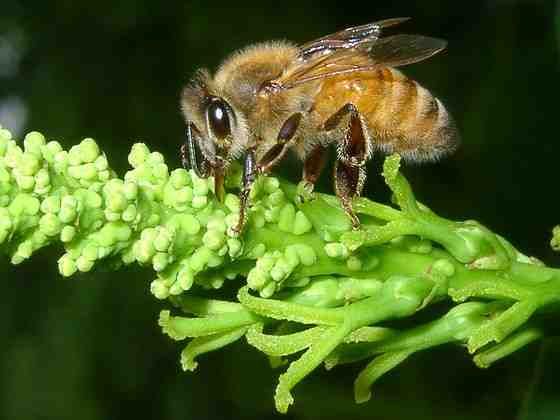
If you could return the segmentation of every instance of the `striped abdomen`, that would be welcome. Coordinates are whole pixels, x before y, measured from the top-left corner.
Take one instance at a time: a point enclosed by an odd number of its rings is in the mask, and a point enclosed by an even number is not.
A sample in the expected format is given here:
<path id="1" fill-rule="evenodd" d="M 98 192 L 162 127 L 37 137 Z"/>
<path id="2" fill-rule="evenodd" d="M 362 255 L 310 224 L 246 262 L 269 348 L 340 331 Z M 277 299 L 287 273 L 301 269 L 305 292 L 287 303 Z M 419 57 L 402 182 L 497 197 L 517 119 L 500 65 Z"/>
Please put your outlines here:
<path id="1" fill-rule="evenodd" d="M 397 70 L 390 68 L 383 68 L 373 72 L 358 74 L 351 78 L 341 78 L 327 82 L 321 92 L 322 99 L 327 101 L 320 107 L 323 115 L 327 113 L 327 108 L 334 109 L 349 102 L 353 103 L 358 109 L 367 128 L 374 150 L 381 150 L 388 153 L 397 152 L 409 159 L 417 161 L 434 160 L 454 150 L 458 143 L 458 135 L 453 120 L 441 102 L 426 89 Z"/>

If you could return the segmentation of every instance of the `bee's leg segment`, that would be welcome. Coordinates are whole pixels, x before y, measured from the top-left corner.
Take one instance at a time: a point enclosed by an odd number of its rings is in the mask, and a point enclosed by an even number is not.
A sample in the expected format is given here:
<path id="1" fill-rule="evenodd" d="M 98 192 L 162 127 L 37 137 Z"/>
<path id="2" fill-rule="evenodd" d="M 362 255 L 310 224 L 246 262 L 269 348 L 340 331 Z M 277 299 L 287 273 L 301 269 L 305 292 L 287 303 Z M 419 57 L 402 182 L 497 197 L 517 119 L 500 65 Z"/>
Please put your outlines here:
<path id="1" fill-rule="evenodd" d="M 322 145 L 316 145 L 307 156 L 304 162 L 303 173 L 303 181 L 304 183 L 301 200 L 307 200 L 311 199 L 315 184 L 319 178 L 326 165 L 328 154 L 328 148 Z"/>
<path id="2" fill-rule="evenodd" d="M 181 146 L 180 151 L 181 163 L 183 168 L 187 170 L 190 168 L 190 167 L 188 159 L 188 152 L 187 147 L 188 149 L 187 143 L 183 143 Z"/>
<path id="3" fill-rule="evenodd" d="M 241 233 L 245 222 L 246 213 L 248 205 L 248 200 L 251 188 L 256 179 L 258 172 L 253 150 L 249 150 L 245 155 L 244 164 L 244 168 L 242 178 L 242 188 L 240 194 L 240 208 L 239 219 L 236 227 L 234 232 Z"/>
<path id="4" fill-rule="evenodd" d="M 290 142 L 294 137 L 300 125 L 302 114 L 298 112 L 291 115 L 283 124 L 278 134 L 276 144 L 268 150 L 258 163 L 258 168 L 259 172 L 266 173 L 276 164 L 281 160 L 290 146 Z"/>
<path id="5" fill-rule="evenodd" d="M 185 142 L 181 145 L 180 150 L 180 155 L 182 167 L 187 170 L 190 169 L 189 150 L 189 144 L 190 142 L 188 136 L 189 138 L 190 132 L 189 134 L 189 129 L 187 129 Z"/>
<path id="6" fill-rule="evenodd" d="M 211 175 L 210 164 L 201 152 L 198 143 L 194 138 L 198 133 L 198 132 L 191 122 L 187 126 L 185 143 L 181 146 L 181 156 L 183 167 L 186 169 L 193 169 L 197 176 L 201 178 L 206 178 Z"/>
<path id="7" fill-rule="evenodd" d="M 350 103 L 343 107 L 326 121 L 325 128 L 327 131 L 342 128 L 342 138 L 337 144 L 337 159 L 334 172 L 335 182 L 335 191 L 341 202 L 342 206 L 352 221 L 352 224 L 355 229 L 359 227 L 359 220 L 352 210 L 352 199 L 356 196 L 360 195 L 364 185 L 366 177 L 366 172 L 365 165 L 368 157 L 370 145 L 368 144 L 367 129 L 362 122 L 358 111 L 354 105 Z"/>

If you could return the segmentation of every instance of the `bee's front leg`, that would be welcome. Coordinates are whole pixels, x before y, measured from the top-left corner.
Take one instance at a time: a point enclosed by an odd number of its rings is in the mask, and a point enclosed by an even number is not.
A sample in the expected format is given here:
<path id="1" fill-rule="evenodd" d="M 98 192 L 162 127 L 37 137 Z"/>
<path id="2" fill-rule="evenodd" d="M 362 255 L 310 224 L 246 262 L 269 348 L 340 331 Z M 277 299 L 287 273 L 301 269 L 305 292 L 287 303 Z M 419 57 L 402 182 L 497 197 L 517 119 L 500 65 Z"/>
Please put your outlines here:
<path id="1" fill-rule="evenodd" d="M 245 156 L 242 183 L 242 187 L 240 195 L 240 211 L 239 220 L 235 230 L 237 233 L 241 233 L 244 225 L 248 206 L 248 200 L 251 188 L 258 175 L 269 172 L 285 155 L 297 133 L 302 119 L 302 114 L 298 112 L 291 115 L 283 124 L 279 130 L 275 144 L 256 162 L 254 150 L 249 150 Z"/>
<path id="2" fill-rule="evenodd" d="M 366 178 L 366 172 L 365 165 L 371 153 L 371 146 L 367 129 L 361 118 L 357 108 L 350 103 L 344 106 L 336 113 L 327 120 L 324 126 L 326 131 L 339 132 L 337 136 L 338 140 L 336 145 L 337 159 L 334 171 L 335 190 L 345 211 L 351 219 L 354 229 L 359 228 L 360 224 L 358 217 L 354 213 L 352 207 L 352 199 L 361 194 Z"/>
<path id="3" fill-rule="evenodd" d="M 242 232 L 245 222 L 246 214 L 248 206 L 248 201 L 250 192 L 259 172 L 256 164 L 254 151 L 251 148 L 246 154 L 244 160 L 241 191 L 239 196 L 240 200 L 240 205 L 239 220 L 234 230 L 238 235 Z"/>

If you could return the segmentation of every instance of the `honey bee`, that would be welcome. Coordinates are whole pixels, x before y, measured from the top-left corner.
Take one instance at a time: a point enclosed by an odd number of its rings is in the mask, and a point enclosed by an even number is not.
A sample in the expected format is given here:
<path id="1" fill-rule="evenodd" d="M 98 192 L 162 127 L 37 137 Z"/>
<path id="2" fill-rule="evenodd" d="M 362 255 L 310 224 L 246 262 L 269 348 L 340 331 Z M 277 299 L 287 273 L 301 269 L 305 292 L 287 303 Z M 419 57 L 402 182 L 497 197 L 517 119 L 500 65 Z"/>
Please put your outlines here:
<path id="1" fill-rule="evenodd" d="M 251 46 L 234 53 L 224 61 L 213 76 L 205 69 L 199 69 L 182 93 L 181 106 L 187 125 L 186 140 L 181 149 L 183 166 L 192 168 L 199 177 L 215 176 L 215 193 L 222 198 L 224 175 L 232 160 L 242 159 L 244 166 L 240 197 L 240 218 L 236 230 L 241 233 L 246 216 L 250 189 L 258 175 L 267 173 L 292 149 L 303 162 L 303 181 L 308 198 L 325 165 L 329 147 L 334 146 L 337 155 L 334 173 L 335 190 L 355 229 L 359 227 L 359 221 L 352 209 L 352 199 L 361 194 L 366 178 L 366 163 L 376 151 L 387 153 L 397 152 L 410 161 L 434 161 L 454 150 L 460 141 L 454 122 L 440 101 L 416 82 L 408 78 L 394 68 L 426 59 L 446 48 L 446 41 L 419 35 L 398 34 L 382 37 L 382 29 L 405 22 L 409 18 L 393 18 L 346 29 L 299 46 L 286 42 L 268 42 Z"/>

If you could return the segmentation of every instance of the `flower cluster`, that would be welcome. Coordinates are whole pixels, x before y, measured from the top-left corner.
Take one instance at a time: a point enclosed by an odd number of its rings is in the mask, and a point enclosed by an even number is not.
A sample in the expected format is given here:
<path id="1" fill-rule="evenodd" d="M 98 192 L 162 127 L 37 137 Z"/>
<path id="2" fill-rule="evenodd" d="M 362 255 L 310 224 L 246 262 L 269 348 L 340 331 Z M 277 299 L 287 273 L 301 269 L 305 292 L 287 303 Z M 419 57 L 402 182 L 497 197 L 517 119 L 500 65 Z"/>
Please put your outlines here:
<path id="1" fill-rule="evenodd" d="M 239 218 L 239 201 L 232 187 L 222 203 L 215 197 L 212 179 L 202 179 L 183 169 L 169 170 L 161 153 L 151 151 L 143 144 L 134 144 L 128 158 L 132 169 L 119 179 L 94 140 L 86 139 L 68 151 L 37 132 L 27 134 L 21 148 L 8 131 L 0 128 L 0 252 L 7 255 L 13 264 L 20 264 L 40 248 L 55 243 L 63 244 L 64 252 L 57 264 L 63 277 L 91 270 L 97 265 L 114 266 L 135 263 L 152 268 L 156 275 L 149 287 L 154 296 L 173 305 L 160 313 L 159 326 L 174 340 L 189 340 L 180 357 L 184 370 L 195 370 L 197 357 L 245 337 L 248 343 L 268 355 L 276 366 L 279 358 L 291 361 L 280 378 L 275 397 L 277 410 L 284 413 L 293 402 L 291 389 L 322 363 L 329 369 L 336 365 L 367 361 L 355 382 L 356 402 L 369 400 L 371 386 L 378 378 L 418 351 L 451 342 L 465 344 L 478 366 L 485 367 L 546 334 L 545 315 L 555 309 L 560 298 L 560 272 L 522 254 L 506 240 L 475 221 L 456 222 L 444 219 L 417 201 L 406 179 L 399 171 L 400 158 L 396 155 L 386 158 L 383 175 L 393 194 L 395 207 L 358 197 L 353 203 L 363 225 L 355 231 L 335 197 L 323 194 L 305 195 L 300 187 L 272 177 L 260 177 L 250 194 L 251 207 L 244 232 L 240 237 L 234 230 Z M 407 329 L 395 328 L 391 320 L 411 317 L 433 302 L 447 301 L 448 311 L 429 323 L 412 322 Z M 228 301 L 206 297 L 228 282 L 236 282 L 238 293 Z M 239 174 L 233 170 L 226 181 L 227 186 L 239 185 Z M 560 229 L 554 228 L 552 246 L 558 249 Z"/>

